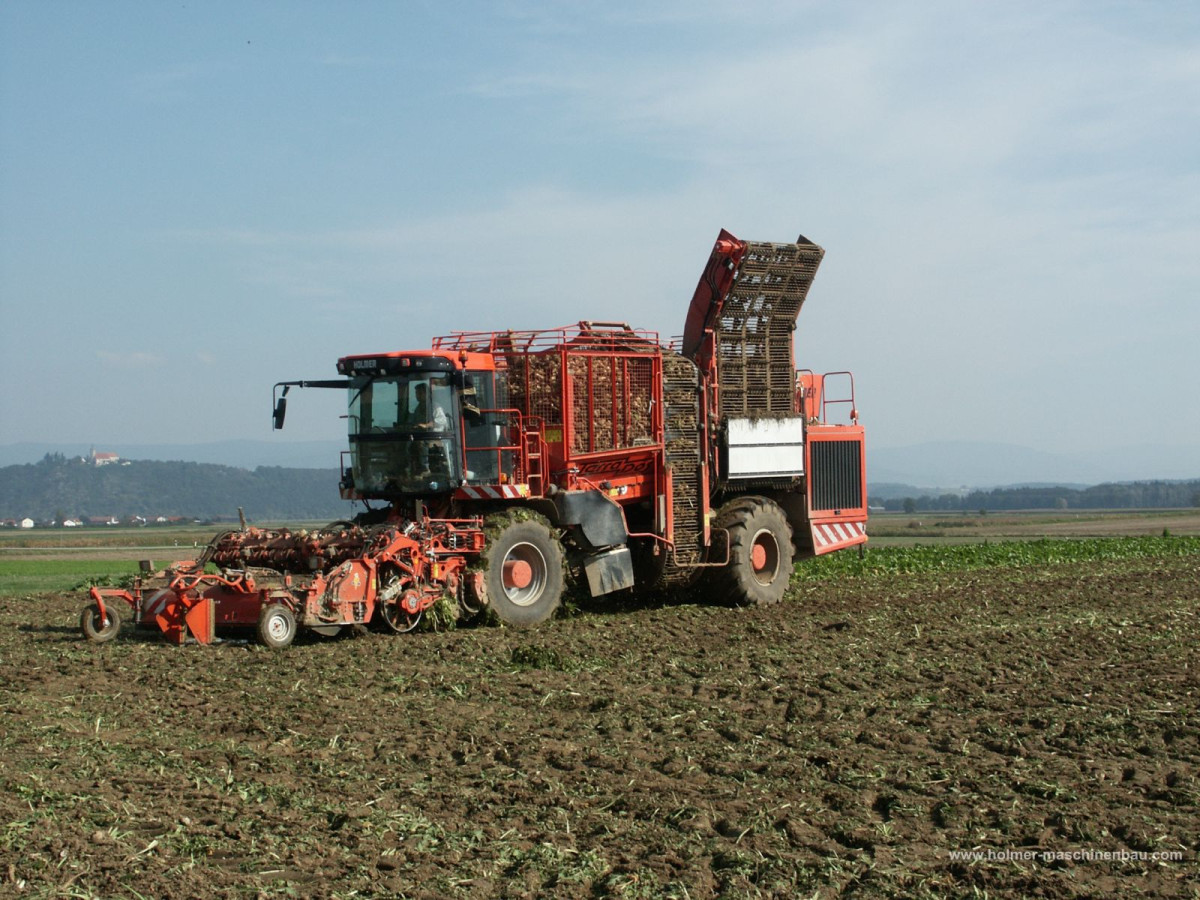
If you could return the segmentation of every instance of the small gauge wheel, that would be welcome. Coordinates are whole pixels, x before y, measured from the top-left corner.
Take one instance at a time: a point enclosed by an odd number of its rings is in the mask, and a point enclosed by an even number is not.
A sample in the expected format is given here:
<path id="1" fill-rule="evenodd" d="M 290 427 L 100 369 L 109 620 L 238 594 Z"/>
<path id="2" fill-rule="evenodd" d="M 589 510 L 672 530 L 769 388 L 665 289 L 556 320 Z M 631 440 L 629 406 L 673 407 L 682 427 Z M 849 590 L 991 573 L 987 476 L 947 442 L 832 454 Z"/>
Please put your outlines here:
<path id="1" fill-rule="evenodd" d="M 120 628 L 120 616 L 113 603 L 107 604 L 103 615 L 98 603 L 92 603 L 81 612 L 80 625 L 82 633 L 90 642 L 106 642 L 115 637 Z"/>

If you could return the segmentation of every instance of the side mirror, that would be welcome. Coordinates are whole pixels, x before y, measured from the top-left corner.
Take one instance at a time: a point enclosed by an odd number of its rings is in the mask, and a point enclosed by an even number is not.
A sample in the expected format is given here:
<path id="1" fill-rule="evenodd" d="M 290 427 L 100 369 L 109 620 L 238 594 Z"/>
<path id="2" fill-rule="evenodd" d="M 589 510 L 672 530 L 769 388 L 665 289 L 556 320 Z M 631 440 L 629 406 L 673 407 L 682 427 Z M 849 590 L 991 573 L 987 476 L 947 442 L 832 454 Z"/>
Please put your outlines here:
<path id="1" fill-rule="evenodd" d="M 284 385 L 281 394 L 276 402 L 273 413 L 273 428 L 280 431 L 283 427 L 286 414 L 286 410 L 287 404 L 286 397 L 291 385 Z"/>

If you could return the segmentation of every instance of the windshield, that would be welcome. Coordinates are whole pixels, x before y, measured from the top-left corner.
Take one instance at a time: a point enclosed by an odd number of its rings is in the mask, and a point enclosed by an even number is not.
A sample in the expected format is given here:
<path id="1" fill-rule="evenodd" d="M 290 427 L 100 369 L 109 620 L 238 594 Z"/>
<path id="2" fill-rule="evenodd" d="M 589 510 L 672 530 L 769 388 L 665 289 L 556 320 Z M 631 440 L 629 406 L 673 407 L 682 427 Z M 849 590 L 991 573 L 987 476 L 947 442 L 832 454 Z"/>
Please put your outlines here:
<path id="1" fill-rule="evenodd" d="M 355 489 L 362 494 L 424 493 L 452 488 L 461 480 L 454 393 L 446 374 L 415 371 L 399 375 L 354 376 L 350 383 L 349 435 Z"/>

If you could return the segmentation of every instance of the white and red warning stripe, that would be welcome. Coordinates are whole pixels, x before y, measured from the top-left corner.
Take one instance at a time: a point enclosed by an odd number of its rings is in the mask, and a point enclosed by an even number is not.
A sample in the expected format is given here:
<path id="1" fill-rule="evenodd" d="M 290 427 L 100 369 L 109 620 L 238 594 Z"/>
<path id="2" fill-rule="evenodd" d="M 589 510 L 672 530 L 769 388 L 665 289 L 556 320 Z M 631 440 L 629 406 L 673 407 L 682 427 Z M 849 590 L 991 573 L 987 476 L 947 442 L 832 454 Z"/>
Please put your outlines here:
<path id="1" fill-rule="evenodd" d="M 812 523 L 812 530 L 814 551 L 818 555 L 838 549 L 842 547 L 861 543 L 866 539 L 865 522 L 852 522 Z"/>
<path id="2" fill-rule="evenodd" d="M 504 484 L 505 485 L 462 486 L 457 490 L 455 496 L 461 499 L 489 500 L 496 499 L 514 499 L 525 498 L 529 496 L 529 486 L 525 484 L 514 485 Z"/>
<path id="3" fill-rule="evenodd" d="M 154 593 L 143 601 L 143 611 L 142 616 L 144 621 L 151 621 L 163 610 L 170 599 L 174 597 L 174 592 L 164 589 Z"/>

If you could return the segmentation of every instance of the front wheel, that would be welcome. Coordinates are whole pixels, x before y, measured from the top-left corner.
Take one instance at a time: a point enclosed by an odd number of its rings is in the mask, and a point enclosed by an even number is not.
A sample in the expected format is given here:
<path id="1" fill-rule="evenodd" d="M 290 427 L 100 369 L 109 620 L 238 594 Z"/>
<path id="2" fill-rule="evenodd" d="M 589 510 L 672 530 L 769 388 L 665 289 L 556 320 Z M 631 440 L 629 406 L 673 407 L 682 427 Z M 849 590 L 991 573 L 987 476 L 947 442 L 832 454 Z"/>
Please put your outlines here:
<path id="1" fill-rule="evenodd" d="M 263 608 L 258 621 L 257 632 L 260 642 L 271 649 L 281 649 L 290 645 L 296 635 L 297 627 L 294 614 L 287 606 L 280 603 L 272 603 Z"/>
<path id="2" fill-rule="evenodd" d="M 564 587 L 563 570 L 563 551 L 561 545 L 544 522 L 534 519 L 520 521 L 504 520 L 495 524 L 499 531 L 490 537 L 484 552 L 486 597 L 490 606 L 502 622 L 521 627 L 534 626 L 549 619 L 560 604 Z"/>
<path id="3" fill-rule="evenodd" d="M 98 603 L 92 603 L 81 612 L 80 625 L 81 631 L 87 640 L 98 643 L 108 641 L 115 637 L 120 628 L 120 616 L 114 604 L 105 604 L 105 614 L 102 614 Z"/>
<path id="4" fill-rule="evenodd" d="M 761 497 L 744 497 L 727 504 L 719 513 L 715 524 L 728 532 L 729 562 L 721 571 L 721 588 L 737 605 L 769 605 L 781 600 L 788 586 L 793 568 L 792 532 L 782 509 L 771 500 Z"/>

